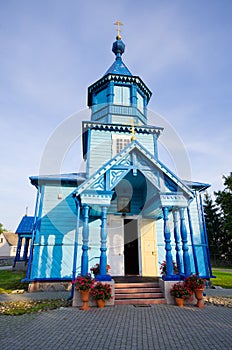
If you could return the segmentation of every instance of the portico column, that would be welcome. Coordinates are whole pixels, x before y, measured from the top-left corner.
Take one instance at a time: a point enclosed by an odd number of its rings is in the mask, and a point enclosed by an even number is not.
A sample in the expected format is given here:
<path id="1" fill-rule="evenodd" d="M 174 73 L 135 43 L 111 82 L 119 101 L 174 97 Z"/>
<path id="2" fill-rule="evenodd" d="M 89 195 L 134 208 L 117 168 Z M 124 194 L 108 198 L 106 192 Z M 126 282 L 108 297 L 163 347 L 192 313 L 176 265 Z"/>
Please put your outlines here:
<path id="1" fill-rule="evenodd" d="M 16 253 L 15 260 L 14 267 L 15 265 L 15 263 L 18 261 L 20 261 L 20 257 L 22 244 L 22 238 L 19 234 L 18 237 L 17 249 Z"/>
<path id="2" fill-rule="evenodd" d="M 183 272 L 182 270 L 183 266 L 182 265 L 182 261 L 180 251 L 181 251 L 180 240 L 180 234 L 178 224 L 178 212 L 176 208 L 173 212 L 174 231 L 175 244 L 176 256 L 176 261 L 179 273 Z"/>
<path id="3" fill-rule="evenodd" d="M 166 249 L 166 277 L 171 276 L 174 274 L 173 267 L 173 260 L 171 250 L 171 235 L 168 220 L 168 207 L 164 207 L 162 208 L 163 212 L 164 228 L 164 229 L 165 251 Z"/>
<path id="4" fill-rule="evenodd" d="M 29 242 L 30 238 L 25 238 L 24 248 L 23 257 L 23 261 L 27 261 L 28 257 L 28 252 Z"/>
<path id="5" fill-rule="evenodd" d="M 107 268 L 106 270 L 107 262 L 107 258 L 106 254 L 107 246 L 106 248 L 107 236 L 106 220 L 107 218 L 107 206 L 103 206 L 102 208 L 101 227 L 101 234 L 100 232 L 101 238 L 101 245 L 100 249 L 101 253 L 100 258 L 100 274 L 101 276 L 105 276 L 107 273 Z"/>
<path id="6" fill-rule="evenodd" d="M 84 276 L 88 273 L 88 252 L 89 246 L 88 248 L 89 232 L 89 207 L 88 205 L 84 205 L 83 208 L 83 228 L 82 232 L 83 242 L 82 249 L 81 268 L 81 275 Z"/>
<path id="7" fill-rule="evenodd" d="M 182 241 L 183 259 L 184 267 L 184 271 L 186 276 L 188 276 L 191 274 L 190 259 L 188 251 L 188 246 L 187 233 L 187 229 L 186 229 L 184 213 L 185 208 L 181 208 L 179 209 L 180 215 L 180 229 Z"/>

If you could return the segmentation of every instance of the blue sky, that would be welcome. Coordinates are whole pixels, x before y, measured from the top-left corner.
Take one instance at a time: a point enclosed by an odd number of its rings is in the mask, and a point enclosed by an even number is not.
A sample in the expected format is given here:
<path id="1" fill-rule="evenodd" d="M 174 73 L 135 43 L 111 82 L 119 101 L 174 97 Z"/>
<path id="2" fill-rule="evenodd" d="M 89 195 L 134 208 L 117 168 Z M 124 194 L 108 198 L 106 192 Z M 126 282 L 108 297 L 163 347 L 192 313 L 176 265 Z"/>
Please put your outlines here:
<path id="1" fill-rule="evenodd" d="M 166 127 L 160 141 L 161 160 L 166 161 L 175 172 L 176 168 L 174 150 L 178 142 L 190 162 L 192 180 L 212 183 L 212 191 L 222 188 L 222 175 L 227 175 L 231 172 L 232 128 L 231 114 L 232 108 L 232 75 L 231 71 L 232 53 L 231 43 L 232 31 L 232 2 L 228 0 L 149 0 L 139 1 L 119 0 L 115 2 L 107 0 L 66 1 L 44 0 L 37 1 L 21 0 L 2 0 L 0 4 L 0 114 L 1 140 L 0 222 L 9 230 L 15 230 L 28 205 L 28 214 L 33 215 L 36 192 L 28 180 L 29 176 L 41 173 L 41 160 L 43 161 L 49 142 L 56 139 L 65 143 L 65 154 L 59 169 L 63 172 L 77 172 L 82 166 L 79 149 L 81 132 L 81 120 L 87 118 L 86 103 L 86 95 L 87 87 L 100 78 L 114 61 L 114 56 L 111 49 L 116 33 L 113 23 L 118 19 L 123 22 L 122 37 L 126 45 L 126 49 L 123 60 L 133 74 L 141 77 L 153 93 L 149 106 L 152 113 L 151 123 Z M 50 158 L 43 170 L 47 172 L 57 170 Z M 72 115 L 78 116 L 73 132 Z M 171 141 L 169 135 L 175 135 L 177 142 Z M 69 125 L 67 133 L 63 131 Z M 181 171 L 184 175 L 184 164 Z"/>

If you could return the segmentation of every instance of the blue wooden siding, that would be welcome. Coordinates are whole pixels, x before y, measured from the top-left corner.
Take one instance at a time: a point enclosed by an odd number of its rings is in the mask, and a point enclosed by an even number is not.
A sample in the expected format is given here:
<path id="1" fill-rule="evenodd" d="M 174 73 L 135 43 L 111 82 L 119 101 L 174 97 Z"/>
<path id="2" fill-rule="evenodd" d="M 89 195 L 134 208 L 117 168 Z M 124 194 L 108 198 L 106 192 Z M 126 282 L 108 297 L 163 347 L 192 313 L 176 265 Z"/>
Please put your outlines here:
<path id="1" fill-rule="evenodd" d="M 89 156 L 89 165 L 88 163 L 89 169 L 89 175 L 91 175 L 105 163 L 111 159 L 111 136 L 110 132 L 99 131 L 97 130 L 92 130 L 91 132 L 91 136 L 90 147 L 91 151 L 88 156 Z"/>
<path id="2" fill-rule="evenodd" d="M 146 148 L 150 153 L 154 155 L 154 139 L 152 134 L 135 134 L 136 139 L 140 144 L 141 142 L 142 146 Z"/>
<path id="3" fill-rule="evenodd" d="M 72 274 L 72 265 L 76 223 L 76 212 L 75 203 L 72 197 L 72 193 L 75 187 L 49 186 L 44 186 L 43 193 L 42 205 L 39 220 L 39 226 L 36 235 L 36 243 L 34 249 L 33 262 L 31 275 L 31 279 L 36 278 L 71 278 Z"/>

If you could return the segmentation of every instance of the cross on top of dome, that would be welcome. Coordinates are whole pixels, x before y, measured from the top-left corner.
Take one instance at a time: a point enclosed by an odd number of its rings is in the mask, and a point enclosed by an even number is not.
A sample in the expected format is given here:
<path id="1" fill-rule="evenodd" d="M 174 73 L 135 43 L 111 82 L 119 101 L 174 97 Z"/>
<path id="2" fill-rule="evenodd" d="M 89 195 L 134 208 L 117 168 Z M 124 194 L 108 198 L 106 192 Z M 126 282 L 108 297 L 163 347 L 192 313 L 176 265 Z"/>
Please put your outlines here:
<path id="1" fill-rule="evenodd" d="M 115 30 L 117 30 L 117 34 L 116 38 L 117 40 L 121 40 L 121 34 L 120 36 L 121 31 L 120 26 L 123 26 L 123 23 L 119 21 L 118 21 L 113 24 L 116 25 L 117 25 L 117 29 Z"/>

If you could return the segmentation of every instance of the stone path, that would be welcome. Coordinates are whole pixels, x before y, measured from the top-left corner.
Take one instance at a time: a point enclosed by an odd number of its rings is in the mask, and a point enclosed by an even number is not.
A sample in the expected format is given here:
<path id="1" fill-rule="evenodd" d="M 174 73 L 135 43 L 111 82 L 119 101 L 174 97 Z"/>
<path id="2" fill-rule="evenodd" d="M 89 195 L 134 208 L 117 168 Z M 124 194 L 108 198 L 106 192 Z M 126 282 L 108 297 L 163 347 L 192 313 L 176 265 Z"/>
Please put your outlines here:
<path id="1" fill-rule="evenodd" d="M 60 349 L 79 350 L 130 350 L 157 350 L 167 349 L 172 350 L 194 350 L 205 349 L 224 350 L 231 349 L 232 319 L 232 310 L 228 308 L 212 306 L 202 309 L 191 307 L 178 308 L 172 305 L 156 305 L 149 307 L 136 307 L 130 305 L 110 307 L 102 309 L 93 308 L 88 311 L 82 311 L 76 308 L 65 308 L 34 314 L 29 314 L 21 316 L 0 316 L 0 350 L 29 350 L 33 349 L 37 350 L 44 349 L 55 350 Z"/>
<path id="2" fill-rule="evenodd" d="M 55 350 L 59 349 L 80 350 L 150 350 L 191 350 L 199 349 L 224 350 L 231 349 L 232 319 L 232 308 L 208 305 L 205 309 L 199 309 L 192 306 L 186 306 L 182 308 L 172 305 L 157 305 L 145 307 L 136 307 L 132 305 L 108 307 L 102 309 L 92 308 L 88 311 L 82 311 L 77 308 L 65 308 L 32 314 L 27 314 L 20 316 L 0 316 L 0 350 L 7 350 L 40 350 L 44 349 Z M 52 292 L 48 293 L 31 293 L 4 295 L 0 294 L 0 301 L 65 298 L 69 296 L 69 292 Z M 212 293 L 232 295 L 232 290 L 206 289 L 207 296 Z"/>

